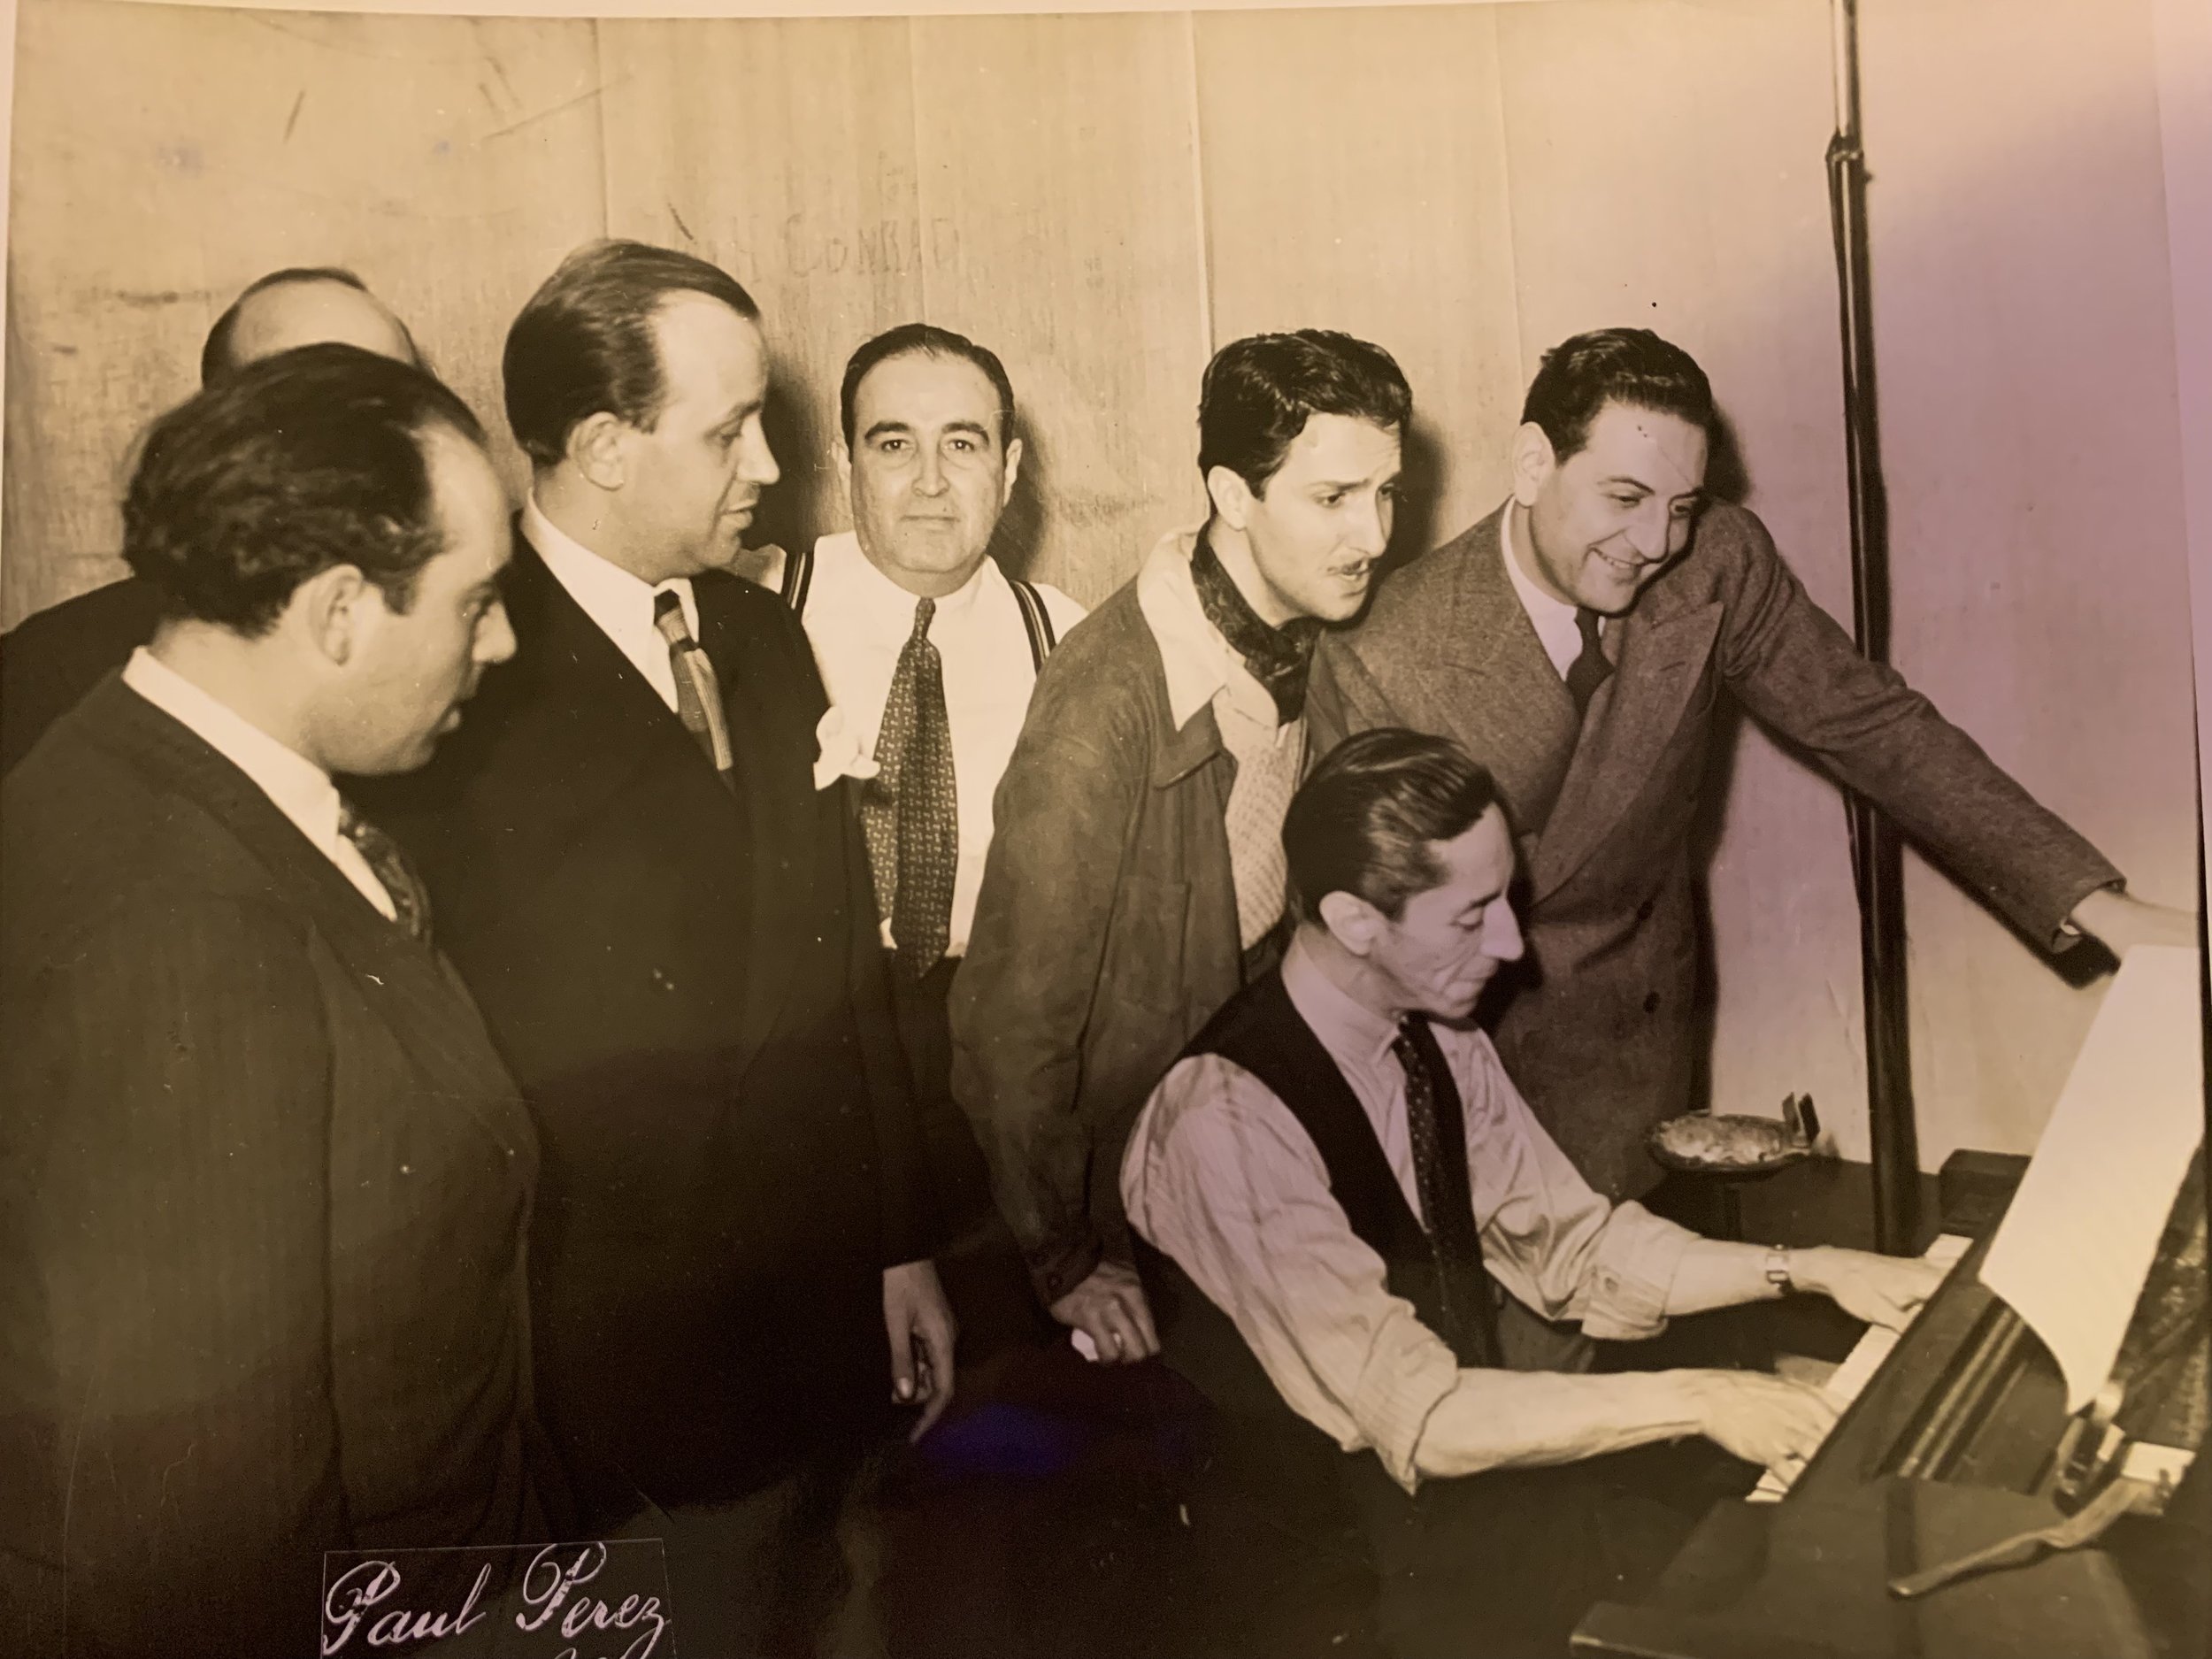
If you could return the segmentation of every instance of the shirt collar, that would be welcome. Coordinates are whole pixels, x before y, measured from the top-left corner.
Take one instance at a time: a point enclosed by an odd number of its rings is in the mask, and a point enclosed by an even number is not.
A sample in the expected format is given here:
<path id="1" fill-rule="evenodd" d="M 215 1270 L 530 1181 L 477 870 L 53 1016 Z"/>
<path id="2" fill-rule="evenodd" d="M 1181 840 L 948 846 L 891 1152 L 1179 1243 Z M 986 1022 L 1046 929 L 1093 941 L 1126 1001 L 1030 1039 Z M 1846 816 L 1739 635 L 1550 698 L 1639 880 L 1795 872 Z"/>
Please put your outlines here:
<path id="1" fill-rule="evenodd" d="M 532 494 L 522 509 L 523 533 L 550 571 L 602 631 L 612 638 L 655 633 L 653 600 L 663 590 L 678 595 L 688 631 L 695 641 L 700 635 L 699 617 L 690 580 L 678 577 L 653 586 L 588 549 L 551 522 Z"/>
<path id="2" fill-rule="evenodd" d="M 1297 1012 L 1339 1063 L 1371 1070 L 1379 1065 L 1398 1036 L 1398 1023 L 1370 1010 L 1342 991 L 1317 960 L 1301 928 L 1284 957 L 1281 972 L 1285 989 Z"/>
<path id="3" fill-rule="evenodd" d="M 123 682 L 149 703 L 185 726 L 240 769 L 317 847 L 328 848 L 338 841 L 342 803 L 333 780 L 321 767 L 265 732 L 141 647 L 133 653 L 123 672 Z"/>
<path id="4" fill-rule="evenodd" d="M 1517 520 L 1524 515 L 1510 500 L 1502 516 L 1501 548 L 1509 579 L 1528 615 L 1540 633 L 1548 626 L 1565 626 L 1571 632 L 1575 626 L 1577 606 L 1563 602 L 1539 586 L 1527 572 L 1518 544 Z"/>
<path id="5" fill-rule="evenodd" d="M 814 548 L 818 569 L 826 565 L 846 571 L 869 601 L 887 611 L 895 608 L 902 613 L 910 628 L 918 596 L 898 584 L 868 557 L 855 532 L 849 531 L 818 537 Z M 959 618 L 972 609 L 996 568 L 995 560 L 987 554 L 961 588 L 934 600 L 936 618 Z"/>
<path id="6" fill-rule="evenodd" d="M 1149 554 L 1136 577 L 1138 603 L 1161 652 L 1167 681 L 1171 719 L 1179 730 L 1227 686 L 1241 664 L 1221 634 L 1205 617 L 1191 572 L 1191 562 L 1203 524 L 1168 534 Z"/>

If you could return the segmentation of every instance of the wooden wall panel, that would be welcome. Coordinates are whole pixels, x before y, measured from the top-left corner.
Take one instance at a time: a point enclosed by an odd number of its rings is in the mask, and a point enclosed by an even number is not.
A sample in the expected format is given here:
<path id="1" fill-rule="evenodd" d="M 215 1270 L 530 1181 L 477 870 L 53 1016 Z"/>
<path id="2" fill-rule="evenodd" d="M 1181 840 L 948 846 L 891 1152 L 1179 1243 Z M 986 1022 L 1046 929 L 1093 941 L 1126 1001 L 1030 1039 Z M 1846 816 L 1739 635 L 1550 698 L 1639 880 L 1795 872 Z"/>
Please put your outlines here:
<path id="1" fill-rule="evenodd" d="M 1006 540 L 1010 562 L 1094 603 L 1128 577 L 1162 533 L 1195 519 L 1203 499 L 1195 466 L 1195 408 L 1205 348 L 1188 19 L 1156 15 L 916 19 L 912 24 L 926 315 L 990 346 L 1006 361 L 1024 415 L 1030 453 Z"/>
<path id="2" fill-rule="evenodd" d="M 1202 13 L 1195 21 L 1212 326 L 1217 344 L 1252 333 L 1306 326 L 1336 327 L 1378 342 L 1395 355 L 1413 388 L 1417 417 L 1395 545 L 1402 554 L 1425 550 L 1486 514 L 1507 493 L 1506 442 L 1517 417 L 1522 380 L 1494 11 L 1488 8 Z"/>
<path id="3" fill-rule="evenodd" d="M 922 316 L 924 244 L 917 197 L 908 23 L 894 19 L 603 22 L 600 37 L 606 87 L 608 223 L 612 233 L 694 250 L 733 272 L 763 306 L 779 388 L 769 426 L 784 480 L 767 497 L 754 539 L 795 545 L 850 520 L 833 467 L 839 380 L 850 351 L 875 332 Z"/>
<path id="4" fill-rule="evenodd" d="M 1691 351 L 1709 373 L 1741 452 L 1740 488 L 1816 600 L 1848 621 L 1850 587 L 1836 303 L 1823 159 L 1832 125 L 1828 12 L 1824 0 L 1786 0 L 1754 6 L 1634 0 L 1568 0 L 1499 12 L 1523 357 L 1532 374 L 1543 350 L 1578 330 L 1610 326 L 1647 326 Z M 1734 751 L 1709 875 L 1717 1010 L 1710 1085 L 1717 1109 L 1775 1113 L 1786 1091 L 1809 1090 L 1849 1151 L 1864 1156 L 1864 1089 L 1855 915 L 1841 799 L 1831 785 L 1747 726 Z"/>
<path id="5" fill-rule="evenodd" d="M 1881 0 L 1863 8 L 1868 129 L 1873 150 L 1874 319 L 1882 354 L 1884 438 L 1890 469 L 1898 665 L 2038 795 L 2101 846 L 2145 896 L 2190 904 L 2196 879 L 2191 651 L 2173 326 L 2151 7 L 2147 0 Z M 1951 1144 L 2032 1146 L 2108 981 L 2073 989 L 1940 875 L 1911 870 L 1916 1073 L 1933 1156 Z"/>
<path id="6" fill-rule="evenodd" d="M 0 611 L 6 622 L 119 573 L 117 507 L 127 444 L 147 419 L 193 390 L 204 333 L 245 282 L 285 264 L 351 265 L 407 319 L 436 365 L 498 430 L 497 349 L 511 314 L 562 251 L 603 225 L 592 24 L 229 12 L 73 0 L 27 0 L 20 15 L 12 212 L 5 564 Z"/>

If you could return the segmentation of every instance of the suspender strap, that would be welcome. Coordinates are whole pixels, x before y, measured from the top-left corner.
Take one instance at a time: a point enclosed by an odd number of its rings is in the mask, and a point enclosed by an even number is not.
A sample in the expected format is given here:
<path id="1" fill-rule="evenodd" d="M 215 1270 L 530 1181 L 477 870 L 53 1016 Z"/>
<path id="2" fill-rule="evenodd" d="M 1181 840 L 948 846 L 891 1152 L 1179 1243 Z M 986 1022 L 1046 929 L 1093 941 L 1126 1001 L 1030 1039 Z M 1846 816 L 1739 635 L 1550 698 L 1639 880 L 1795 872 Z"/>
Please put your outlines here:
<path id="1" fill-rule="evenodd" d="M 1025 580 L 1015 579 L 1010 581 L 1020 608 L 1032 653 L 1033 669 L 1041 672 L 1045 659 L 1057 641 L 1048 609 L 1033 585 Z"/>
<path id="2" fill-rule="evenodd" d="M 810 592 L 814 559 L 812 545 L 809 542 L 787 552 L 779 589 L 780 596 L 795 616 L 803 614 Z"/>

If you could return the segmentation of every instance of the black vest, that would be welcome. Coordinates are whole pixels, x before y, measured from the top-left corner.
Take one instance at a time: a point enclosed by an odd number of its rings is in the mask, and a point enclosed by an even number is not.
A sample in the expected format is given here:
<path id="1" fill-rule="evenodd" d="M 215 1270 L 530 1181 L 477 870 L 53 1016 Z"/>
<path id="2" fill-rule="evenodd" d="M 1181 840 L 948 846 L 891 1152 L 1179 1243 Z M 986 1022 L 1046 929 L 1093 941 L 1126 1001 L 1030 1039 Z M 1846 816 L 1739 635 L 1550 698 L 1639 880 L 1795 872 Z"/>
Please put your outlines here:
<path id="1" fill-rule="evenodd" d="M 1354 1233 L 1382 1257 L 1390 1293 L 1409 1302 L 1426 1327 L 1443 1335 L 1451 1326 L 1442 1316 L 1436 1258 L 1431 1240 L 1399 1187 L 1363 1108 L 1326 1049 L 1291 1003 L 1279 969 L 1246 986 L 1192 1039 L 1182 1057 L 1217 1054 L 1252 1074 L 1294 1116 L 1318 1151 L 1334 1196 Z M 1248 1426 L 1294 1425 L 1314 1440 L 1326 1440 L 1287 1407 L 1233 1323 L 1172 1259 L 1137 1237 L 1136 1249 L 1165 1359 L 1224 1412 Z M 1459 1164 L 1455 1186 L 1465 1191 L 1464 1143 L 1461 1139 L 1447 1150 Z M 1462 1367 L 1489 1363 L 1479 1354 L 1455 1351 Z"/>

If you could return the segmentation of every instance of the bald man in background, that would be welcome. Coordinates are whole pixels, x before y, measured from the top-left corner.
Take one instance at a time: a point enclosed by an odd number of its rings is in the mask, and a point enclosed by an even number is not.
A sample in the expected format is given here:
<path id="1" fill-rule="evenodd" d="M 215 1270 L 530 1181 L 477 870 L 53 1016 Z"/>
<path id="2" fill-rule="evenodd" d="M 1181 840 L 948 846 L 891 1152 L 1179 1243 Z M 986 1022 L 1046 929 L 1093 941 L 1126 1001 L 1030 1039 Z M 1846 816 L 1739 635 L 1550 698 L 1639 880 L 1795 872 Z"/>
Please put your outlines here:
<path id="1" fill-rule="evenodd" d="M 12 770 L 51 724 L 152 637 L 157 618 L 157 599 L 147 584 L 133 575 L 38 612 L 0 638 L 0 774 Z M 211 385 L 240 368 L 302 345 L 342 342 L 419 367 L 421 356 L 405 325 L 351 272 L 334 267 L 290 267 L 266 274 L 247 287 L 211 326 L 201 355 L 202 385 Z"/>

